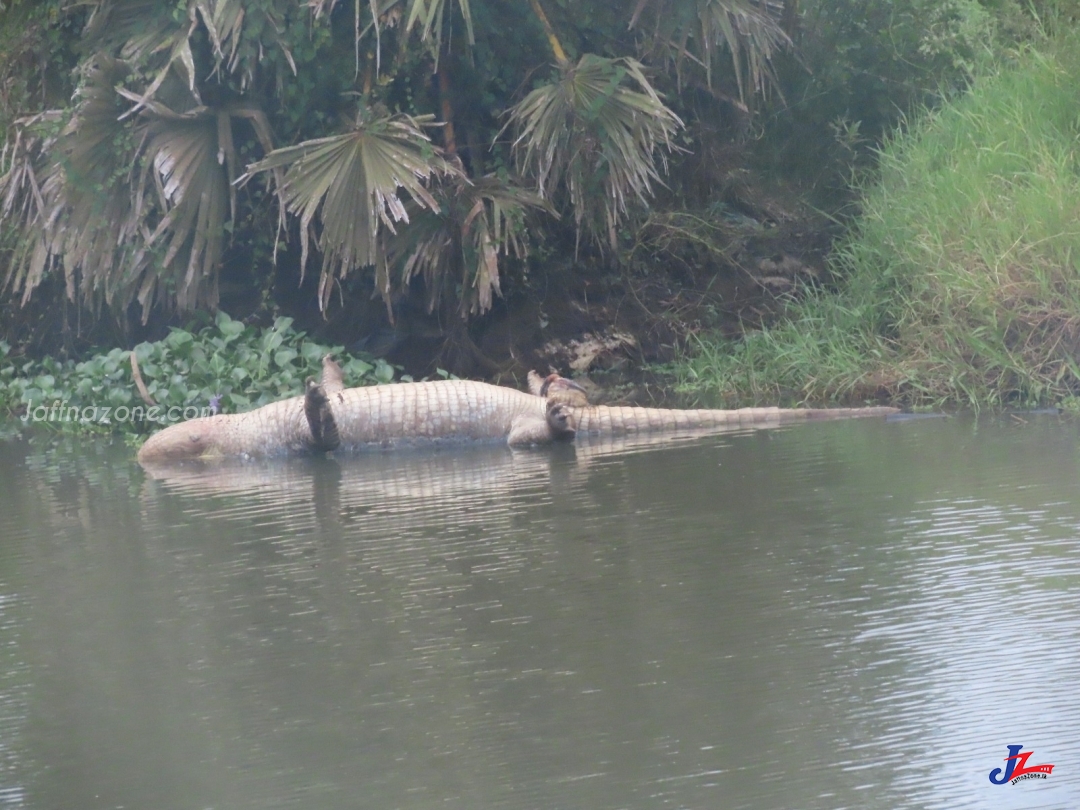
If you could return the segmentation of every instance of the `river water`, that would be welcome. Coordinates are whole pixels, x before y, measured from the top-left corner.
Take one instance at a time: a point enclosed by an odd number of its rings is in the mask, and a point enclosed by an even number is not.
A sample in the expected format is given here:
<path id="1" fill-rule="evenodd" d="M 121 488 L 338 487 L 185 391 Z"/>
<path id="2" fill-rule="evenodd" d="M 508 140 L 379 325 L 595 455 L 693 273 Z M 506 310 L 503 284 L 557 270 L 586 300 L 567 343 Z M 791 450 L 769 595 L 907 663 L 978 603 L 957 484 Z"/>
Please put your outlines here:
<path id="1" fill-rule="evenodd" d="M 979 421 L 965 418 L 824 423 L 638 446 L 596 444 L 528 451 L 478 447 L 143 472 L 124 445 L 53 447 L 0 442 L 0 809 L 419 808 L 538 810 L 934 808 L 1077 808 L 1080 801 L 1080 424 L 1049 415 Z M 1011 744 L 1031 753 L 1026 766 L 1053 764 L 1050 776 L 995 786 L 988 774 L 1005 765 Z"/>

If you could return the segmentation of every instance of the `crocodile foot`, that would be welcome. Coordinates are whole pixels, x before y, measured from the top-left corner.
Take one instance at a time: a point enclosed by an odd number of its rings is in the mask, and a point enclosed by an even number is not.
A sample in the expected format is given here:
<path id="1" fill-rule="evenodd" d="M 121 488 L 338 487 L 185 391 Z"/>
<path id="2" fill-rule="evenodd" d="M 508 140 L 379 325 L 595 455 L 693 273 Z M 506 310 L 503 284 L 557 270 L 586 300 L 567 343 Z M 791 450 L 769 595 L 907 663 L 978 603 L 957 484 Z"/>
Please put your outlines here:
<path id="1" fill-rule="evenodd" d="M 338 429 L 324 388 L 309 377 L 306 383 L 306 388 L 304 402 L 304 410 L 311 434 L 311 445 L 314 450 L 323 452 L 332 451 L 340 445 L 340 438 Z"/>
<path id="2" fill-rule="evenodd" d="M 528 386 L 531 393 L 546 398 L 550 401 L 562 403 L 576 407 L 587 407 L 589 403 L 586 391 L 581 385 L 556 373 L 550 374 L 546 377 L 542 377 L 534 371 L 530 371 L 528 375 Z"/>

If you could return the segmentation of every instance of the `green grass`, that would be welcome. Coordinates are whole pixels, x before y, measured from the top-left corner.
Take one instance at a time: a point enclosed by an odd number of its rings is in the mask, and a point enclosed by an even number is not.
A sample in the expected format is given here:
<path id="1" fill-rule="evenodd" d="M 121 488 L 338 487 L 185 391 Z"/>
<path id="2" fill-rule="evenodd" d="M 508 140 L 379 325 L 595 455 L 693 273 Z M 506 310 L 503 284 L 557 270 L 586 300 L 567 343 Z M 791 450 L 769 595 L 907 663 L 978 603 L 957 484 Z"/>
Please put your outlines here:
<path id="1" fill-rule="evenodd" d="M 1028 50 L 983 75 L 963 98 L 929 114 L 882 148 L 878 180 L 865 191 L 861 217 L 852 233 L 834 252 L 834 271 L 844 281 L 840 292 L 815 294 L 791 306 L 779 324 L 734 343 L 702 338 L 676 369 L 680 390 L 714 394 L 731 403 L 889 399 L 911 405 L 997 407 L 1012 404 L 1060 403 L 1080 393 L 1080 123 L 1080 32 Z"/>

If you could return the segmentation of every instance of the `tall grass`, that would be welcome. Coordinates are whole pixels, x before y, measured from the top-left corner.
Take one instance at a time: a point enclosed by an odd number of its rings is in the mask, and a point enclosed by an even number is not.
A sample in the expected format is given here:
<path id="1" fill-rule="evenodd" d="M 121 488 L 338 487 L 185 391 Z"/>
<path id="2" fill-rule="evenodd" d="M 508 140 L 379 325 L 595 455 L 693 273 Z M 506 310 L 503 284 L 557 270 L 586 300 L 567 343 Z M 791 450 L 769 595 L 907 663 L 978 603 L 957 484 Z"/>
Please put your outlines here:
<path id="1" fill-rule="evenodd" d="M 851 236 L 836 249 L 833 268 L 844 282 L 840 292 L 815 294 L 791 307 L 779 324 L 735 343 L 702 339 L 678 370 L 682 390 L 710 391 L 731 402 L 856 400 L 888 398 L 914 405 L 995 407 L 1010 403 L 1049 403 L 1080 394 L 1080 128 L 1080 36 L 1078 32 L 1026 52 L 986 73 L 963 98 L 929 114 L 882 149 L 878 181 L 865 190 L 861 217 Z"/>

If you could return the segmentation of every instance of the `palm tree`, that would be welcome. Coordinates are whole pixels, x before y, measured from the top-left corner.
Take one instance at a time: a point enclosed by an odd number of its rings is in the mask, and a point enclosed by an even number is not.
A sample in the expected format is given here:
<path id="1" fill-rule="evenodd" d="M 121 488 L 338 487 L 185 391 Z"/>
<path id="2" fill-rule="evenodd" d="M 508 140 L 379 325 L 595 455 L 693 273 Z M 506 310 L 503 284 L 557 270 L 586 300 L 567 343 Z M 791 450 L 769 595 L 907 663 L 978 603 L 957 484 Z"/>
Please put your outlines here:
<path id="1" fill-rule="evenodd" d="M 422 276 L 426 287 L 428 311 L 435 311 L 448 287 L 458 289 L 458 313 L 463 318 L 488 311 L 500 289 L 499 253 L 524 260 L 528 252 L 525 223 L 529 210 L 542 210 L 554 214 L 547 202 L 533 192 L 495 175 L 489 175 L 470 181 L 459 174 L 448 176 L 431 190 L 438 206 L 415 210 L 410 228 L 393 235 L 387 243 L 387 265 L 398 278 L 398 289 L 406 289 L 413 277 Z"/>
<path id="2" fill-rule="evenodd" d="M 615 251 L 618 225 L 627 212 L 627 198 L 634 198 L 645 204 L 652 181 L 660 179 L 656 163 L 658 145 L 672 149 L 671 139 L 683 122 L 667 107 L 645 77 L 642 65 L 630 57 L 612 59 L 585 53 L 577 62 L 560 61 L 554 81 L 532 91 L 510 110 L 509 122 L 518 133 L 513 145 L 522 171 L 535 178 L 541 197 L 551 201 L 564 189 L 580 235 L 583 229 L 603 248 L 604 240 Z M 666 167 L 665 155 L 659 153 L 660 164 Z"/>
<path id="3" fill-rule="evenodd" d="M 415 117 L 372 109 L 361 103 L 355 119 L 342 134 L 315 139 L 273 151 L 262 160 L 249 166 L 242 182 L 265 170 L 286 170 L 278 188 L 283 207 L 300 216 L 302 253 L 301 266 L 305 268 L 313 235 L 323 258 L 319 289 L 320 308 L 326 308 L 335 280 L 362 266 L 376 266 L 377 286 L 389 305 L 391 288 L 379 236 L 380 225 L 394 233 L 397 223 L 408 223 L 410 217 L 399 193 L 402 189 L 419 209 L 437 209 L 437 202 L 423 184 L 437 175 L 458 176 L 461 170 L 444 159 L 423 130 L 432 123 L 432 115 Z"/>
<path id="4" fill-rule="evenodd" d="M 153 309 L 216 307 L 218 271 L 233 233 L 261 221 L 274 199 L 242 184 L 258 175 L 278 197 L 279 229 L 289 211 L 300 219 L 301 275 L 314 248 L 321 254 L 319 302 L 324 310 L 337 280 L 361 268 L 372 268 L 384 299 L 422 275 L 431 306 L 458 290 L 457 311 L 463 318 L 486 311 L 500 288 L 501 257 L 525 257 L 520 223 L 526 211 L 568 207 L 578 231 L 614 251 L 619 227 L 634 204 L 646 204 L 682 122 L 648 81 L 644 60 L 702 65 L 708 83 L 719 48 L 730 49 L 740 90 L 750 93 L 766 87 L 772 50 L 786 42 L 769 11 L 776 0 L 639 0 L 626 19 L 633 29 L 649 27 L 644 59 L 586 54 L 569 58 L 538 0 L 528 4 L 543 26 L 556 63 L 553 76 L 506 111 L 513 147 L 494 142 L 472 166 L 504 164 L 501 179 L 486 175 L 468 181 L 455 151 L 453 91 L 490 94 L 490 88 L 455 88 L 451 71 L 462 69 L 483 15 L 473 0 L 353 0 L 351 18 L 356 70 L 345 97 L 360 99 L 344 127 L 337 119 L 337 85 L 323 107 L 286 101 L 338 81 L 322 62 L 343 56 L 329 25 L 336 0 L 84 0 L 77 89 L 69 109 L 27 111 L 10 127 L 0 158 L 0 222 L 22 234 L 4 276 L 8 290 L 26 300 L 51 273 L 63 275 L 68 295 L 96 308 L 141 303 L 144 321 Z M 511 156 L 538 192 L 532 195 L 504 170 Z M 431 143 L 432 107 L 440 111 L 443 150 Z M 394 44 L 387 69 L 381 67 L 383 39 Z M 361 75 L 361 47 L 370 69 Z M 433 87 L 419 73 L 438 76 Z"/>
<path id="5" fill-rule="evenodd" d="M 69 298 L 80 294 L 88 306 L 141 304 L 144 321 L 155 304 L 187 310 L 217 305 L 217 272 L 227 236 L 235 224 L 238 157 L 233 135 L 233 119 L 246 119 L 264 152 L 273 149 L 269 123 L 259 106 L 234 96 L 214 103 L 203 103 L 192 37 L 200 21 L 210 35 L 213 57 L 208 74 L 237 73 L 240 89 L 250 85 L 257 60 L 240 45 L 244 24 L 259 23 L 266 39 L 278 41 L 290 65 L 293 59 L 279 37 L 279 14 L 272 2 L 248 12 L 243 0 L 188 0 L 186 25 L 178 25 L 169 6 L 153 0 L 91 0 L 83 37 L 90 55 L 81 66 L 81 79 L 70 115 L 54 110 L 23 122 L 10 151 L 19 155 L 0 179 L 0 193 L 6 202 L 0 213 L 6 221 L 16 213 L 25 236 L 8 271 L 5 282 L 25 301 L 52 270 L 63 271 Z M 26 139 L 30 126 L 67 117 L 67 123 L 55 137 Z"/>
<path id="6" fill-rule="evenodd" d="M 721 52 L 728 51 L 739 98 L 738 104 L 744 108 L 755 94 L 762 94 L 777 85 L 771 62 L 779 51 L 791 46 L 790 36 L 781 23 L 794 30 L 797 0 L 755 2 L 751 0 L 637 0 L 629 22 L 630 29 L 641 28 L 647 36 L 646 51 L 652 60 L 667 62 L 675 68 L 681 83 L 687 62 L 703 69 L 707 88 L 713 89 L 717 58 Z M 652 7 L 651 27 L 643 24 L 643 15 Z"/>
<path id="7" fill-rule="evenodd" d="M 70 297 L 79 289 L 87 305 L 141 303 L 144 320 L 155 303 L 174 304 L 181 309 L 217 306 L 216 270 L 223 250 L 225 233 L 237 215 L 234 182 L 238 162 L 231 125 L 236 117 L 248 120 L 265 150 L 272 149 L 268 122 L 259 108 L 236 102 L 213 106 L 197 105 L 180 112 L 121 86 L 130 71 L 126 63 L 100 55 L 88 65 L 71 118 L 55 141 L 40 143 L 45 178 L 32 206 L 23 205 L 23 227 L 34 232 L 9 273 L 9 283 L 26 299 L 52 269 L 63 269 Z M 172 85 L 170 94 L 183 99 L 183 90 Z M 5 179 L 11 193 L 18 178 Z"/>

